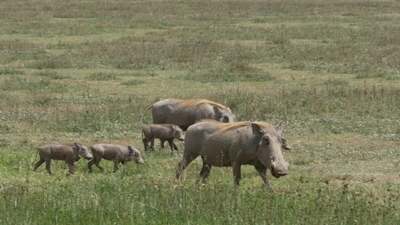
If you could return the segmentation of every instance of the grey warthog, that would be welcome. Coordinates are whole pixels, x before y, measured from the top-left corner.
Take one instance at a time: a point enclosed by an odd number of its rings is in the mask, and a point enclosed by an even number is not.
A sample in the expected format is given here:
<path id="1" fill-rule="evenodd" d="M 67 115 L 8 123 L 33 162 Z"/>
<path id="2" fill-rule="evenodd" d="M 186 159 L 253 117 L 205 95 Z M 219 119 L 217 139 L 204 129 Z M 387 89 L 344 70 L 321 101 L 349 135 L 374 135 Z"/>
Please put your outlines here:
<path id="1" fill-rule="evenodd" d="M 148 148 L 148 143 L 150 142 L 151 143 L 150 147 L 154 150 L 154 139 L 160 139 L 161 143 L 161 147 L 164 148 L 164 141 L 168 141 L 171 151 L 175 150 L 179 150 L 178 149 L 174 142 L 174 139 L 179 139 L 177 140 L 183 141 L 184 139 L 184 135 L 182 130 L 179 126 L 172 124 L 150 124 L 152 125 L 147 125 L 142 128 L 142 140 L 146 151 Z"/>
<path id="2" fill-rule="evenodd" d="M 82 145 L 78 143 L 73 144 L 50 144 L 42 146 L 38 148 L 39 160 L 35 164 L 33 169 L 34 171 L 45 162 L 46 164 L 46 169 L 50 175 L 51 173 L 51 160 L 61 160 L 65 161 L 68 166 L 69 170 L 69 174 L 73 174 L 75 170 L 74 162 L 77 161 L 82 157 L 86 159 L 92 159 L 93 156 L 86 146 Z"/>
<path id="3" fill-rule="evenodd" d="M 114 173 L 119 169 L 119 163 L 125 164 L 125 162 L 134 160 L 136 163 L 143 164 L 144 161 L 139 150 L 130 146 L 111 144 L 95 144 L 90 147 L 93 155 L 93 159 L 88 162 L 88 166 L 89 172 L 92 172 L 92 165 L 95 164 L 101 171 L 105 171 L 99 164 L 102 159 L 110 160 L 114 162 Z"/>
<path id="4" fill-rule="evenodd" d="M 184 131 L 191 125 L 203 119 L 211 119 L 223 122 L 233 122 L 235 117 L 230 108 L 219 103 L 204 99 L 193 99 L 189 100 L 171 99 L 166 99 L 154 103 L 151 107 L 152 111 L 153 123 L 156 124 L 168 123 L 173 124 L 180 126 Z"/>
<path id="5" fill-rule="evenodd" d="M 200 155 L 203 161 L 203 166 L 200 173 L 200 177 L 204 180 L 208 177 L 212 166 L 223 167 L 231 166 L 233 170 L 234 182 L 238 185 L 241 178 L 241 165 L 253 165 L 261 177 L 265 185 L 270 187 L 266 172 L 268 168 L 274 177 L 280 177 L 288 174 L 288 163 L 284 160 L 282 152 L 282 144 L 280 136 L 276 128 L 270 124 L 263 122 L 246 122 L 224 123 L 208 120 L 194 124 L 189 127 L 186 133 L 185 138 L 183 159 L 178 164 L 176 176 L 178 180 L 187 165 Z"/>

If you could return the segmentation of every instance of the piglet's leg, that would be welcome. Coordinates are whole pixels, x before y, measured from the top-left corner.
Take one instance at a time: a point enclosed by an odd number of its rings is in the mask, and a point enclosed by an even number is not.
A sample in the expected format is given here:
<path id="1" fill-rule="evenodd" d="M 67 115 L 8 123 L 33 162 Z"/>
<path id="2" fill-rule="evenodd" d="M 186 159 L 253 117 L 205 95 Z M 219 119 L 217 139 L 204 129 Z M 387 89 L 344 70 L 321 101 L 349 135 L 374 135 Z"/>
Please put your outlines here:
<path id="1" fill-rule="evenodd" d="M 52 174 L 51 169 L 51 160 L 49 159 L 47 160 L 46 161 L 46 169 L 48 172 L 50 176 Z"/>
<path id="2" fill-rule="evenodd" d="M 67 162 L 68 170 L 68 175 L 70 175 L 74 174 L 75 170 L 75 167 L 73 162 Z"/>
<path id="3" fill-rule="evenodd" d="M 117 160 L 115 160 L 114 163 L 114 168 L 113 172 L 116 172 L 119 168 L 118 163 L 119 165 L 119 161 Z"/>
<path id="4" fill-rule="evenodd" d="M 44 159 L 40 158 L 38 162 L 36 162 L 34 166 L 33 171 L 37 171 L 35 170 L 42 165 L 45 161 Z"/>

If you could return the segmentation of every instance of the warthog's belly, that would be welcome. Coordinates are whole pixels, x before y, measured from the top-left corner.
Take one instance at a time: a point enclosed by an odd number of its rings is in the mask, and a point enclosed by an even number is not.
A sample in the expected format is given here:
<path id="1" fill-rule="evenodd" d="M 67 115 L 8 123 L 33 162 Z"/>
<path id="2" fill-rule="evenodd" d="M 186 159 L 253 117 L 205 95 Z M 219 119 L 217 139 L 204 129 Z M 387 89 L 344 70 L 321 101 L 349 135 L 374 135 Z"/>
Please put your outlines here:
<path id="1" fill-rule="evenodd" d="M 205 154 L 202 156 L 205 162 L 213 166 L 222 167 L 227 167 L 232 165 L 231 159 L 230 158 L 228 154 L 223 154 L 223 152 L 215 152 L 212 154 Z"/>
<path id="2" fill-rule="evenodd" d="M 116 159 L 117 153 L 116 151 L 105 151 L 103 155 L 103 158 L 107 160 L 112 160 Z"/>

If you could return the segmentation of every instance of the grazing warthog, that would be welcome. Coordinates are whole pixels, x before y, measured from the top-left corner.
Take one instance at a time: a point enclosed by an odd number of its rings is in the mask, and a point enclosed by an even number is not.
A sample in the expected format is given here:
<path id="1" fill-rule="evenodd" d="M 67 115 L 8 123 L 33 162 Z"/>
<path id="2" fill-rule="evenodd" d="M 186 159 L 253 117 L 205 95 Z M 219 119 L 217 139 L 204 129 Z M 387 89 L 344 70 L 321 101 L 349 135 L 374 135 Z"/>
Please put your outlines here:
<path id="1" fill-rule="evenodd" d="M 88 162 L 88 166 L 89 172 L 92 172 L 92 165 L 95 164 L 101 171 L 105 171 L 99 164 L 102 159 L 110 160 L 114 162 L 114 173 L 119 169 L 119 163 L 125 164 L 125 162 L 134 160 L 136 163 L 143 164 L 144 161 L 141 155 L 140 151 L 130 146 L 119 145 L 111 144 L 95 144 L 90 147 L 93 154 L 93 159 Z"/>
<path id="2" fill-rule="evenodd" d="M 183 141 L 184 139 L 184 135 L 182 130 L 179 126 L 172 124 L 150 124 L 152 125 L 147 125 L 142 128 L 142 139 L 144 146 L 145 150 L 147 150 L 149 141 L 151 143 L 150 147 L 154 150 L 154 139 L 156 138 L 161 140 L 161 147 L 164 148 L 164 141 L 168 141 L 171 151 L 175 150 L 179 150 L 178 149 L 174 142 L 173 143 L 174 139 L 179 139 L 177 140 Z"/>
<path id="3" fill-rule="evenodd" d="M 166 99 L 154 103 L 151 107 L 152 111 L 153 123 L 156 124 L 168 123 L 173 124 L 180 126 L 184 131 L 191 125 L 203 119 L 211 119 L 223 122 L 233 122 L 235 117 L 230 108 L 218 103 L 209 100 L 203 99 L 184 100 L 176 99 Z"/>
<path id="4" fill-rule="evenodd" d="M 270 124 L 263 122 L 246 122 L 224 123 L 208 120 L 194 124 L 189 127 L 185 135 L 184 152 L 183 158 L 178 165 L 176 176 L 178 180 L 187 165 L 200 155 L 204 163 L 200 173 L 203 182 L 208 176 L 212 166 L 223 167 L 231 166 L 233 169 L 234 182 L 238 185 L 241 178 L 241 165 L 246 164 L 253 165 L 261 177 L 266 186 L 270 187 L 266 174 L 268 168 L 274 177 L 280 177 L 288 174 L 288 164 L 284 159 L 281 149 L 282 145 L 277 129 Z"/>
<path id="5" fill-rule="evenodd" d="M 46 164 L 46 169 L 51 176 L 51 160 L 61 160 L 65 161 L 68 166 L 69 170 L 69 174 L 73 174 L 75 170 L 74 162 L 77 161 L 82 157 L 86 159 L 90 159 L 94 158 L 86 146 L 76 143 L 68 145 L 64 144 L 50 144 L 42 146 L 38 148 L 39 160 L 35 164 L 33 169 L 34 171 L 45 162 Z"/>

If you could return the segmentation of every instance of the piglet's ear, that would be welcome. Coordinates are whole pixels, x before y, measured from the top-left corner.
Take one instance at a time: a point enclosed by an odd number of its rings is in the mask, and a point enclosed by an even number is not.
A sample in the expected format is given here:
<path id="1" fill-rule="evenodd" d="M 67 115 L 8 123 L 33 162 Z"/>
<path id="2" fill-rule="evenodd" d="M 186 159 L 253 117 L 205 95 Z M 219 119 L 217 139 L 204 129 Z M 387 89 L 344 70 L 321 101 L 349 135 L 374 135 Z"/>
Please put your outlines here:
<path id="1" fill-rule="evenodd" d="M 79 144 L 75 142 L 73 145 L 73 149 L 75 150 L 79 150 L 80 148 Z"/>
<path id="2" fill-rule="evenodd" d="M 128 155 L 131 156 L 134 154 L 134 151 L 131 146 L 128 146 Z"/>
<path id="3" fill-rule="evenodd" d="M 222 113 L 219 107 L 215 106 L 213 106 L 213 109 L 215 113 L 217 116 L 218 117 L 220 117 Z"/>

